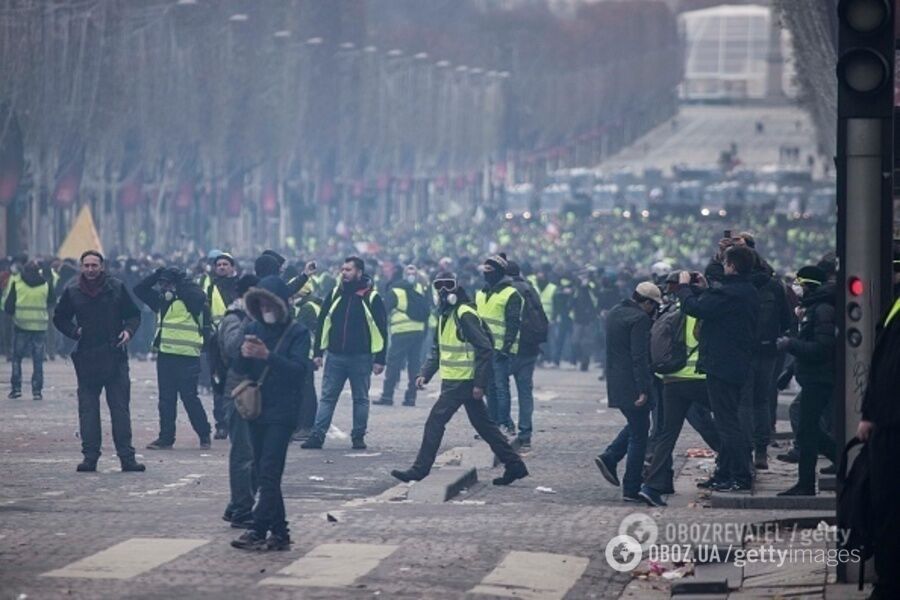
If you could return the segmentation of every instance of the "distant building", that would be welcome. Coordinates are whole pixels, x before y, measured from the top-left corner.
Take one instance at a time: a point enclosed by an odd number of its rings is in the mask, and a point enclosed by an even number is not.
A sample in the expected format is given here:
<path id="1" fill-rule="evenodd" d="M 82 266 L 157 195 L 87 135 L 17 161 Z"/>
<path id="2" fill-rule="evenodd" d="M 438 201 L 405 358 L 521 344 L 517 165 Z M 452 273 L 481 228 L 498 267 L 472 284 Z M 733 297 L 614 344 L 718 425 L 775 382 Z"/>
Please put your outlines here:
<path id="1" fill-rule="evenodd" d="M 680 91 L 683 100 L 737 100 L 775 98 L 794 95 L 793 72 L 788 33 L 782 29 L 777 19 L 773 20 L 770 7 L 755 5 L 723 5 L 710 8 L 682 13 L 679 17 L 679 28 L 685 42 L 686 54 L 685 76 Z"/>

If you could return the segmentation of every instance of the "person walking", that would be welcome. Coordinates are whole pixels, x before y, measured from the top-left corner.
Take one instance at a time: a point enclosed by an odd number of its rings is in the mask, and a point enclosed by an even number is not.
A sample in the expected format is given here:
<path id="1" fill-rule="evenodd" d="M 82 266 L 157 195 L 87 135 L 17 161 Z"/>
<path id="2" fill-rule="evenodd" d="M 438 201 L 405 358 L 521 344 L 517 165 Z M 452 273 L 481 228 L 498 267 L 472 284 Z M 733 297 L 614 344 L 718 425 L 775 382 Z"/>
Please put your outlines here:
<path id="1" fill-rule="evenodd" d="M 231 544 L 234 548 L 246 550 L 289 550 L 291 545 L 281 485 L 286 459 L 287 450 L 296 426 L 300 398 L 296 391 L 297 384 L 304 379 L 310 347 L 310 334 L 304 327 L 291 318 L 289 286 L 279 276 L 270 276 L 263 279 L 245 294 L 245 308 L 252 320 L 244 329 L 244 338 L 235 367 L 236 373 L 257 382 L 262 381 L 260 390 L 262 398 L 261 411 L 258 417 L 249 422 L 250 439 L 252 444 L 253 462 L 258 484 L 258 499 L 252 510 L 252 526 Z"/>
<path id="2" fill-rule="evenodd" d="M 121 281 L 105 275 L 103 255 L 90 249 L 80 256 L 81 274 L 64 289 L 55 308 L 53 320 L 54 326 L 65 336 L 78 342 L 72 357 L 78 383 L 77 391 L 80 435 L 84 460 L 77 466 L 77 472 L 95 472 L 101 453 L 100 393 L 105 389 L 111 419 L 113 439 L 123 472 L 142 472 L 146 467 L 135 460 L 130 417 L 130 379 L 126 347 L 140 324 L 140 313 Z"/>
<path id="3" fill-rule="evenodd" d="M 295 306 L 296 320 L 306 328 L 311 338 L 309 358 L 302 386 L 297 428 L 292 438 L 293 441 L 303 442 L 307 440 L 311 434 L 314 427 L 318 401 L 315 383 L 315 372 L 316 368 L 313 361 L 313 344 L 318 330 L 319 318 L 323 301 L 314 295 L 315 286 L 311 279 L 299 290 L 299 300 Z"/>
<path id="4" fill-rule="evenodd" d="M 211 428 L 204 408 L 197 393 L 201 367 L 200 356 L 205 341 L 209 336 L 210 311 L 201 287 L 187 279 L 183 270 L 176 267 L 159 268 L 134 287 L 134 294 L 158 315 L 158 328 L 153 346 L 157 353 L 157 369 L 159 396 L 158 406 L 160 423 L 159 437 L 148 445 L 146 449 L 155 450 L 171 449 L 175 441 L 178 396 L 180 396 L 192 426 L 199 439 L 201 448 L 205 449 L 211 446 L 210 436 Z"/>
<path id="5" fill-rule="evenodd" d="M 415 406 L 416 398 L 416 377 L 421 365 L 422 346 L 424 342 L 426 324 L 429 314 L 429 304 L 426 294 L 426 287 L 419 282 L 418 268 L 411 264 L 404 267 L 403 276 L 391 282 L 385 295 L 385 305 L 389 315 L 390 348 L 387 357 L 384 385 L 381 398 L 372 404 L 392 407 L 394 391 L 400 378 L 402 369 L 406 366 L 409 379 L 403 402 L 403 406 Z"/>
<path id="6" fill-rule="evenodd" d="M 415 383 L 422 390 L 438 371 L 441 376 L 441 392 L 427 419 L 420 449 L 412 467 L 406 470 L 392 470 L 391 475 L 403 482 L 422 480 L 429 474 L 442 441 L 446 425 L 461 406 L 465 408 L 469 421 L 505 467 L 504 474 L 493 480 L 493 485 L 508 485 L 527 476 L 528 472 L 524 463 L 489 417 L 483 400 L 486 387 L 490 380 L 492 345 L 483 323 L 472 306 L 464 289 L 459 286 L 455 274 L 443 272 L 437 275 L 433 285 L 440 298 L 438 327 L 435 333 L 432 351 Z"/>
<path id="7" fill-rule="evenodd" d="M 43 364 L 47 347 L 47 337 L 49 321 L 49 314 L 54 302 L 54 279 L 48 268 L 42 273 L 37 261 L 29 261 L 25 265 L 19 278 L 11 282 L 4 306 L 4 311 L 12 318 L 15 330 L 12 357 L 11 390 L 8 397 L 14 399 L 21 397 L 22 377 L 22 361 L 25 356 L 30 356 L 32 360 L 31 392 L 33 400 L 42 400 L 43 380 Z"/>
<path id="8" fill-rule="evenodd" d="M 572 309 L 573 319 L 572 342 L 574 361 L 583 372 L 588 370 L 597 332 L 597 324 L 599 317 L 595 283 L 590 279 L 591 271 L 588 267 L 579 272 L 579 279 L 574 291 Z"/>
<path id="9" fill-rule="evenodd" d="M 230 440 L 229 463 L 229 477 L 230 499 L 222 518 L 237 528 L 249 528 L 252 524 L 252 509 L 257 489 L 256 475 L 253 466 L 253 451 L 250 435 L 249 423 L 236 412 L 231 393 L 243 379 L 241 374 L 237 372 L 236 366 L 240 356 L 240 349 L 244 341 L 244 330 L 251 320 L 245 309 L 243 296 L 260 281 L 254 274 L 245 274 L 239 278 L 235 291 L 237 297 L 229 306 L 220 322 L 214 339 L 216 343 L 215 354 L 221 362 L 221 368 L 225 373 L 222 390 L 223 396 L 229 400 L 225 405 L 225 420 L 228 426 L 228 436 Z"/>
<path id="10" fill-rule="evenodd" d="M 799 399 L 800 411 L 797 438 L 799 452 L 798 483 L 787 490 L 780 492 L 779 496 L 810 496 L 816 494 L 816 461 L 820 452 L 834 463 L 836 456 L 836 444 L 830 432 L 823 431 L 819 424 L 822 414 L 826 407 L 831 405 L 835 391 L 836 351 L 836 317 L 835 312 L 836 292 L 834 284 L 826 283 L 826 273 L 817 266 L 805 266 L 798 271 L 797 278 L 803 289 L 801 304 L 803 314 L 796 337 L 782 337 L 777 340 L 777 346 L 794 357 L 794 375 L 801 388 Z"/>
<path id="11" fill-rule="evenodd" d="M 209 307 L 211 324 L 213 327 L 217 326 L 225 314 L 228 308 L 238 296 L 237 291 L 238 278 L 236 272 L 235 260 L 232 255 L 226 252 L 221 252 L 213 259 L 213 273 L 204 277 L 204 281 L 201 285 Z M 228 429 L 226 421 L 226 407 L 227 399 L 222 390 L 222 382 L 213 381 L 211 386 L 213 393 L 213 417 L 215 425 L 214 439 L 227 439 Z"/>
<path id="12" fill-rule="evenodd" d="M 755 260 L 754 251 L 744 246 L 733 246 L 726 249 L 723 255 L 724 264 L 719 286 L 710 289 L 704 276 L 683 271 L 679 275 L 679 288 L 677 293 L 683 313 L 703 321 L 699 342 L 699 357 L 698 368 L 706 374 L 707 389 L 721 445 L 718 468 L 715 475 L 697 486 L 718 491 L 749 491 L 751 487 L 751 446 L 740 421 L 740 406 L 751 380 L 754 344 L 759 302 L 757 291 L 749 279 Z M 698 285 L 690 285 L 695 275 Z"/>
<path id="13" fill-rule="evenodd" d="M 330 426 L 338 399 L 346 381 L 350 382 L 353 407 L 353 424 L 351 435 L 353 449 L 366 449 L 365 436 L 367 432 L 369 409 L 369 390 L 371 374 L 379 375 L 383 372 L 387 347 L 387 327 L 385 306 L 370 277 L 365 274 L 364 263 L 359 257 L 351 256 L 344 260 L 341 270 L 341 283 L 322 307 L 316 339 L 314 363 L 317 369 L 324 367 L 321 398 L 318 405 L 313 433 L 301 447 L 305 449 L 321 449 Z M 327 350 L 327 361 L 323 356 Z"/>
<path id="14" fill-rule="evenodd" d="M 638 284 L 632 296 L 612 308 L 607 315 L 607 385 L 608 407 L 620 409 L 627 422 L 618 435 L 594 461 L 604 478 L 613 485 L 619 487 L 620 483 L 616 470 L 619 462 L 627 456 L 625 472 L 621 485 L 623 489 L 623 499 L 627 502 L 644 502 L 638 495 L 641 487 L 641 474 L 646 451 L 652 405 L 653 376 L 650 365 L 649 345 L 650 341 L 651 316 L 658 310 L 662 299 L 659 288 L 650 281 Z"/>

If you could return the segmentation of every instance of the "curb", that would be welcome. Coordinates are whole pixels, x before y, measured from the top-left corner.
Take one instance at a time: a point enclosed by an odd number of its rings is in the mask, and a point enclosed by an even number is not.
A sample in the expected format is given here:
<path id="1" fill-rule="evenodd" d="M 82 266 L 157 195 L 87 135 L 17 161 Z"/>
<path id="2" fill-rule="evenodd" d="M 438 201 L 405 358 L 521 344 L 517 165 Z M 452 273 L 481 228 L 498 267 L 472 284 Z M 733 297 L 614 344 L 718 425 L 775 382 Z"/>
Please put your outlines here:
<path id="1" fill-rule="evenodd" d="M 775 496 L 755 496 L 747 494 L 733 493 L 714 493 L 710 497 L 710 508 L 751 509 L 794 510 L 822 510 L 827 511 L 836 509 L 836 497 L 832 495 L 804 496 L 783 497 Z"/>
<path id="2" fill-rule="evenodd" d="M 447 501 L 458 495 L 461 490 L 469 487 L 478 481 L 476 468 L 452 467 L 443 467 L 435 471 L 422 481 L 416 483 L 410 487 L 407 498 L 414 502 L 439 504 Z"/>

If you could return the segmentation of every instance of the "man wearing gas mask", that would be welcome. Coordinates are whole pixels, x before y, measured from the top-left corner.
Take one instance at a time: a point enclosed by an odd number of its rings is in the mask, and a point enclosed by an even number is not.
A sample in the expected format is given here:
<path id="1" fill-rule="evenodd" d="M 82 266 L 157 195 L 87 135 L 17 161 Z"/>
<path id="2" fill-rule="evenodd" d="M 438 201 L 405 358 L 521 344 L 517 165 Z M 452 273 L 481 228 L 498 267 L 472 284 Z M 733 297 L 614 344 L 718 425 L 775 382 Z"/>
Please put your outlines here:
<path id="1" fill-rule="evenodd" d="M 175 441 L 177 401 L 180 396 L 192 426 L 199 438 L 201 448 L 209 448 L 211 427 L 198 394 L 198 382 L 200 374 L 200 355 L 204 342 L 208 337 L 211 320 L 209 306 L 202 288 L 188 279 L 182 269 L 174 267 L 158 269 L 134 287 L 134 294 L 158 315 L 158 329 L 152 346 L 158 354 L 157 361 L 160 428 L 159 437 L 146 447 L 152 450 L 171 449 Z"/>
<path id="2" fill-rule="evenodd" d="M 493 349 L 491 335 L 469 300 L 465 290 L 459 285 L 455 274 L 441 271 L 435 279 L 433 285 L 439 296 L 439 320 L 431 352 L 416 381 L 417 387 L 422 390 L 437 372 L 441 375 L 441 392 L 427 419 L 422 444 L 412 467 L 406 471 L 393 470 L 391 475 L 404 482 L 421 480 L 429 474 L 442 440 L 446 425 L 457 411 L 464 406 L 470 422 L 482 439 L 488 443 L 494 453 L 505 466 L 504 475 L 493 480 L 494 485 L 508 485 L 529 475 L 526 466 L 488 415 L 484 401 L 484 391 L 490 380 Z"/>

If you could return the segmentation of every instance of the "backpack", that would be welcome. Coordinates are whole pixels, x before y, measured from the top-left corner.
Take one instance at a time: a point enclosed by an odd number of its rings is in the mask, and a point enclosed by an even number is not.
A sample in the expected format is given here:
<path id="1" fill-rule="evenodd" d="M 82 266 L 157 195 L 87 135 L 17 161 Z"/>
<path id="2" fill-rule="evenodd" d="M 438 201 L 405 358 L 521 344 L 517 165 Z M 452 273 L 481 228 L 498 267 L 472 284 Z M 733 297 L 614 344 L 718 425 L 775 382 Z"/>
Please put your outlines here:
<path id="1" fill-rule="evenodd" d="M 849 532 L 848 536 L 842 547 L 848 551 L 857 550 L 861 556 L 859 584 L 861 590 L 865 576 L 865 561 L 873 555 L 873 530 L 878 526 L 871 522 L 873 512 L 870 491 L 868 445 L 855 438 L 846 445 L 841 456 L 837 476 L 840 491 L 837 498 L 838 508 L 838 531 Z M 860 444 L 863 446 L 848 472 L 847 468 L 848 456 L 851 449 Z"/>
<path id="2" fill-rule="evenodd" d="M 770 346 L 774 347 L 775 340 L 779 337 L 780 331 L 779 315 L 777 309 L 778 304 L 775 291 L 771 281 L 757 290 L 760 302 L 756 330 L 756 341 L 763 346 Z"/>
<path id="3" fill-rule="evenodd" d="M 535 347 L 548 341 L 549 321 L 539 296 L 529 282 L 517 282 L 515 288 L 523 298 L 523 308 L 520 326 L 520 345 Z"/>
<path id="4" fill-rule="evenodd" d="M 412 290 L 407 290 L 407 314 L 410 319 L 417 322 L 427 322 L 429 318 L 430 314 L 428 303 L 424 295 Z"/>
<path id="5" fill-rule="evenodd" d="M 686 317 L 677 305 L 672 304 L 652 323 L 650 335 L 650 349 L 651 367 L 655 373 L 664 374 L 671 374 L 679 371 L 687 365 L 688 357 L 688 351 L 685 336 Z"/>

